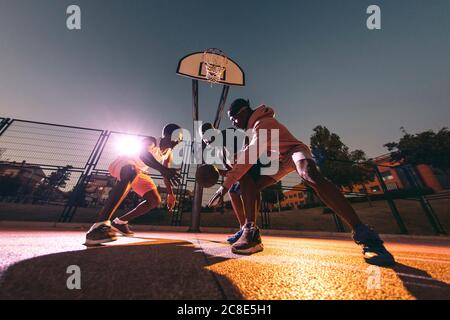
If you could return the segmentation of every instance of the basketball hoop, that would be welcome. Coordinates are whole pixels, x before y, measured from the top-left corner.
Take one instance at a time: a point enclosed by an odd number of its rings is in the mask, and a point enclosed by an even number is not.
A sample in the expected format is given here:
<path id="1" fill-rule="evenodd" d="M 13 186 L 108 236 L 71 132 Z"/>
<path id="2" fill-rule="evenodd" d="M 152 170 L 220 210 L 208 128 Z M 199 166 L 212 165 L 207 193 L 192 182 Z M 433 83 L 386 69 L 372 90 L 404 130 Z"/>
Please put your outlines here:
<path id="1" fill-rule="evenodd" d="M 204 51 L 200 51 L 189 54 L 179 60 L 176 73 L 182 76 L 188 77 L 192 79 L 192 112 L 194 121 L 199 121 L 198 90 L 199 81 L 204 81 L 211 84 L 209 85 L 218 84 L 223 86 L 213 125 L 214 128 L 219 128 L 224 106 L 225 106 L 230 86 L 245 86 L 245 75 L 243 70 L 233 59 L 226 56 L 224 52 L 216 48 L 212 48 Z M 196 179 L 192 212 L 192 222 L 189 230 L 195 232 L 199 232 L 200 213 L 202 202 L 203 187 L 198 179 Z M 193 143 L 193 149 L 200 144 Z"/>
<path id="2" fill-rule="evenodd" d="M 226 71 L 226 67 L 228 62 L 228 58 L 226 54 L 219 49 L 211 48 L 204 51 L 203 56 L 203 62 L 205 67 L 206 75 L 205 73 L 206 80 L 212 84 L 216 84 L 223 80 L 225 71 Z"/>

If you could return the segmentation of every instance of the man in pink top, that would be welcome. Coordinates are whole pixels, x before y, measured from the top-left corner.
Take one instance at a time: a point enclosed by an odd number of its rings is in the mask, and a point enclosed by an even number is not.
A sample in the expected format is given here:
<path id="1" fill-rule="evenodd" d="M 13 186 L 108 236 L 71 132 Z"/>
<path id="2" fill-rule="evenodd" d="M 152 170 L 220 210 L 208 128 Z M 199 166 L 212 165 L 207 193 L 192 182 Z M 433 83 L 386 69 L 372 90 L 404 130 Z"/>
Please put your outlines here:
<path id="1" fill-rule="evenodd" d="M 241 190 L 245 209 L 246 221 L 243 234 L 237 242 L 233 244 L 232 249 L 233 253 L 250 254 L 264 250 L 259 232 L 259 230 L 255 224 L 258 192 L 257 185 L 267 185 L 275 183 L 291 172 L 296 171 L 302 179 L 304 183 L 312 188 L 326 205 L 344 220 L 353 229 L 353 238 L 356 243 L 362 245 L 364 257 L 368 263 L 385 266 L 395 264 L 393 256 L 387 251 L 377 233 L 370 227 L 362 223 L 350 204 L 332 182 L 323 177 L 316 165 L 309 147 L 294 137 L 285 126 L 275 119 L 274 109 L 262 105 L 255 109 L 250 108 L 249 100 L 236 99 L 229 108 L 228 114 L 234 126 L 240 129 L 251 131 L 250 144 L 240 153 L 236 162 L 228 173 L 223 184 L 209 202 L 209 206 L 213 205 L 221 195 L 225 194 L 233 184 L 241 178 L 255 163 L 251 161 L 252 151 L 256 150 L 257 158 L 264 154 L 273 150 L 278 153 L 278 170 L 275 174 L 267 175 L 261 174 L 260 178 L 252 184 L 251 178 L 246 184 L 241 184 Z M 262 136 L 262 132 L 271 132 L 277 132 L 279 140 L 275 146 Z"/>

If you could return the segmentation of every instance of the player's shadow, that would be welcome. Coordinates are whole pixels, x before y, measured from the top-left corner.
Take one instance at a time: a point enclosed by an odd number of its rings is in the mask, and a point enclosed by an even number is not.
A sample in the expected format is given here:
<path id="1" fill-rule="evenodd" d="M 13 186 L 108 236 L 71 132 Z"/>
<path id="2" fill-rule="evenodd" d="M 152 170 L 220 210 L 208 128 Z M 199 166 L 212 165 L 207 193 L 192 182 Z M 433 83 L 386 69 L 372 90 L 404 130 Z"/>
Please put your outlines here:
<path id="1" fill-rule="evenodd" d="M 396 274 L 410 294 L 414 296 L 416 299 L 425 300 L 435 300 L 448 299 L 450 296 L 450 285 L 446 283 L 433 278 L 428 272 L 409 266 L 399 263 L 390 269 L 395 271 Z"/>
<path id="2" fill-rule="evenodd" d="M 242 295 L 235 285 L 227 278 L 207 269 L 208 266 L 228 259 L 224 257 L 207 257 L 203 251 L 189 242 L 181 240 L 159 240 L 149 241 L 124 245 L 111 245 L 84 250 L 58 253 L 37 257 L 19 262 L 9 267 L 3 274 L 0 280 L 0 299 L 196 299 L 243 299 Z M 68 278 L 73 275 L 66 272 L 70 265 L 79 265 L 81 272 L 81 290 L 68 290 L 67 285 Z"/>

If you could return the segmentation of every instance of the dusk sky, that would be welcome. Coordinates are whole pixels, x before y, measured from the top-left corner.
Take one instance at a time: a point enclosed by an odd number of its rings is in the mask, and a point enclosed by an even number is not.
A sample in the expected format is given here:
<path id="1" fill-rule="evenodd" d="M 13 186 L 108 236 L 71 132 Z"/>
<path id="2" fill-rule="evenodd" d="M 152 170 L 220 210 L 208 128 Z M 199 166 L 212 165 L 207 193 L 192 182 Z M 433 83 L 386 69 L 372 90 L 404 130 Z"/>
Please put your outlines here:
<path id="1" fill-rule="evenodd" d="M 322 124 L 338 134 L 351 149 L 362 149 L 371 157 L 387 153 L 382 144 L 400 139 L 402 126 L 412 133 L 430 129 L 436 130 L 449 125 L 450 113 L 450 0 L 335 1 L 185 0 L 100 1 L 96 0 L 0 0 L 0 116 L 145 134 L 158 135 L 165 123 L 174 122 L 191 129 L 191 80 L 175 75 L 178 60 L 189 53 L 212 47 L 220 48 L 241 65 L 246 74 L 247 86 L 243 88 L 231 87 L 228 103 L 238 97 L 249 98 L 254 106 L 263 103 L 274 107 L 278 118 L 299 138 L 307 143 L 314 127 Z M 204 84 L 200 88 L 200 118 L 206 121 L 213 120 L 221 89 Z M 66 28 L 66 8 L 71 4 L 79 4 L 82 14 L 82 30 L 71 31 Z M 366 28 L 366 7 L 374 3 L 381 7 L 382 29 L 371 31 Z M 231 123 L 224 117 L 222 127 Z"/>

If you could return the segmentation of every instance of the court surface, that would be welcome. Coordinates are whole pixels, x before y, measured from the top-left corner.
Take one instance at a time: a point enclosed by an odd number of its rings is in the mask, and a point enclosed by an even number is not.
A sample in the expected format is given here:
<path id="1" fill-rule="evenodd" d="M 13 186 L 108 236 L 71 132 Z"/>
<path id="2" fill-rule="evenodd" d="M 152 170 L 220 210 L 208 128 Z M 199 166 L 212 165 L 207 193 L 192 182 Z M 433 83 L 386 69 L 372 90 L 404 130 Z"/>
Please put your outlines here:
<path id="1" fill-rule="evenodd" d="M 0 299 L 20 298 L 27 299 L 450 299 L 450 238 L 430 239 L 389 238 L 386 244 L 396 257 L 398 264 L 393 268 L 375 268 L 365 264 L 360 253 L 361 249 L 350 240 L 350 236 L 327 238 L 317 236 L 297 237 L 263 236 L 265 251 L 251 256 L 240 256 L 231 253 L 225 234 L 158 232 L 137 231 L 135 238 L 120 238 L 116 242 L 100 247 L 87 249 L 82 245 L 84 238 L 84 230 L 40 229 L 21 229 L 9 227 L 0 227 Z M 69 276 L 66 269 L 72 265 L 80 266 L 81 273 L 81 290 L 68 290 L 66 283 Z"/>

